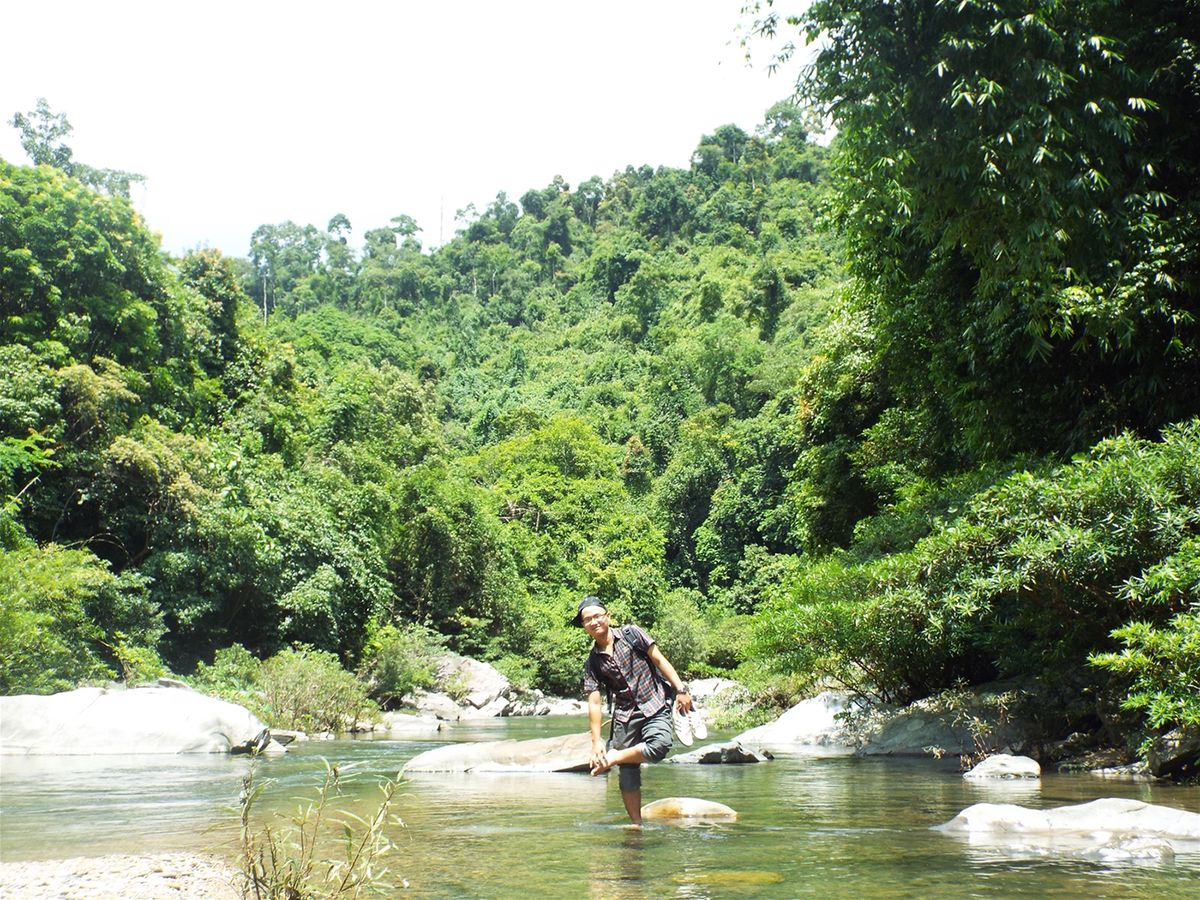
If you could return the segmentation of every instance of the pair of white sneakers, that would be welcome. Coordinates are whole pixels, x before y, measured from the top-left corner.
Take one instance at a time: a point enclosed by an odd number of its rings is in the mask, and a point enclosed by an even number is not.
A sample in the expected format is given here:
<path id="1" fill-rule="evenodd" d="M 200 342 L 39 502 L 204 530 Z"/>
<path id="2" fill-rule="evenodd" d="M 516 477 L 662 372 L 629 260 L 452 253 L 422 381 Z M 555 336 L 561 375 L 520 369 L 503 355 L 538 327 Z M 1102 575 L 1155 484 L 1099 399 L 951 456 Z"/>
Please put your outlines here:
<path id="1" fill-rule="evenodd" d="M 681 743 L 686 746 L 692 746 L 695 739 L 705 740 L 708 735 L 707 725 L 701 712 L 694 705 L 692 710 L 688 713 L 684 714 L 679 711 L 677 707 L 673 707 L 673 726 L 675 734 Z"/>

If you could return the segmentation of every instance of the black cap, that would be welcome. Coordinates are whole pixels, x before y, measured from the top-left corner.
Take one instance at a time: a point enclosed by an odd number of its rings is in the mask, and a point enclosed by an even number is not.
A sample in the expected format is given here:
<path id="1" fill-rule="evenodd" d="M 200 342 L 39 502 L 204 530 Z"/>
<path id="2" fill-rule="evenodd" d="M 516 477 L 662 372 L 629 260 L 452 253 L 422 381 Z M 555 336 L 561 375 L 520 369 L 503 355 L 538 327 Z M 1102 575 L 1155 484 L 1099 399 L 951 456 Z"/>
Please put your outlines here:
<path id="1" fill-rule="evenodd" d="M 576 614 L 569 624 L 578 627 L 582 627 L 582 613 L 585 608 L 593 606 L 597 606 L 603 609 L 607 612 L 607 608 L 603 602 L 596 596 L 587 596 L 580 601 Z"/>

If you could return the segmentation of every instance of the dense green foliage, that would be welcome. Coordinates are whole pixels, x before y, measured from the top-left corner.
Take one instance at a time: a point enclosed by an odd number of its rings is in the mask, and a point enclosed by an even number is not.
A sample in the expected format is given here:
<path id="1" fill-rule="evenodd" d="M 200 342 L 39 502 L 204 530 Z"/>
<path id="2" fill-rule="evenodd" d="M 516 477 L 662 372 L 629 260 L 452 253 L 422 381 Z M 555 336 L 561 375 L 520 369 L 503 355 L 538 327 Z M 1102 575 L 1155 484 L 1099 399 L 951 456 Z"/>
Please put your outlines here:
<path id="1" fill-rule="evenodd" d="M 593 592 L 656 633 L 677 667 L 696 675 L 739 670 L 770 698 L 825 677 L 895 700 L 1006 675 L 1090 678 L 1157 729 L 1195 722 L 1200 373 L 1196 303 L 1200 222 L 1191 149 L 1200 120 L 1195 4 L 818 0 L 793 24 L 823 42 L 800 92 L 839 132 L 828 149 L 810 140 L 799 107 L 777 104 L 754 135 L 727 124 L 702 137 L 687 169 L 632 167 L 571 187 L 562 180 L 459 213 L 460 230 L 447 245 L 426 252 L 408 215 L 366 232 L 356 250 L 350 221 L 266 224 L 253 233 L 246 262 L 203 250 L 175 260 L 161 253 L 114 183 L 80 181 L 49 108 L 20 122 L 35 169 L 0 163 L 0 477 L 5 478 L 0 577 L 14 584 L 0 628 L 29 635 L 4 659 L 3 690 L 38 690 L 166 663 L 237 684 L 305 664 L 334 691 L 336 660 L 383 703 L 428 682 L 437 646 L 492 660 L 519 684 L 573 693 L 587 639 L 565 623 L 578 596 Z M 784 28 L 767 2 L 759 30 Z"/>
<path id="2" fill-rule="evenodd" d="M 176 260 L 161 254 L 120 192 L 95 192 L 72 178 L 55 153 L 32 152 L 36 169 L 3 164 L 4 305 L 0 344 L 9 372 L 0 395 L 12 554 L 35 551 L 104 573 L 137 623 L 88 614 L 61 617 L 62 637 L 95 663 L 61 671 L 54 683 L 113 675 L 122 666 L 117 643 L 156 650 L 182 673 L 234 644 L 265 660 L 296 644 L 336 655 L 385 702 L 429 679 L 421 654 L 442 639 L 454 650 L 493 659 L 520 684 L 574 692 L 585 639 L 564 621 L 580 593 L 602 593 L 620 614 L 657 626 L 683 666 L 706 672 L 736 666 L 747 639 L 721 640 L 725 619 L 754 611 L 772 552 L 791 548 L 791 524 L 781 507 L 795 456 L 788 402 L 775 399 L 804 364 L 842 278 L 833 242 L 813 227 L 829 195 L 823 183 L 826 151 L 809 142 L 794 108 L 780 104 L 755 136 L 729 125 L 702 139 L 690 170 L 631 168 L 572 190 L 560 178 L 513 203 L 502 194 L 482 212 L 463 210 L 459 235 L 436 253 L 424 253 L 408 216 L 366 233 L 361 254 L 350 247 L 351 223 L 336 215 L 325 229 L 284 223 L 256 230 L 247 266 L 204 250 Z M 14 671 L 9 689 L 50 689 Z"/>

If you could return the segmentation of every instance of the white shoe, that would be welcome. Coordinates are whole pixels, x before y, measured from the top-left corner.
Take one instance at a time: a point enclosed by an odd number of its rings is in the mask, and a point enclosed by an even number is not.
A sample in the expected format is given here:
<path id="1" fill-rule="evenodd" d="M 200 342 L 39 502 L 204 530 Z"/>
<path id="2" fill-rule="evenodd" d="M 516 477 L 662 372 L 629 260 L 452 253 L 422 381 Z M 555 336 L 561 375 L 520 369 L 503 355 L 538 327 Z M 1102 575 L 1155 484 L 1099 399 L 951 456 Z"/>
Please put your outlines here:
<path id="1" fill-rule="evenodd" d="M 693 733 L 696 739 L 701 740 L 707 739 L 708 735 L 708 731 L 706 722 L 703 713 L 694 707 L 688 715 L 688 719 Z"/>
<path id="2" fill-rule="evenodd" d="M 679 712 L 678 708 L 673 708 L 672 718 L 675 734 L 683 745 L 687 746 L 691 746 L 694 742 L 692 734 L 692 726 L 688 715 Z"/>

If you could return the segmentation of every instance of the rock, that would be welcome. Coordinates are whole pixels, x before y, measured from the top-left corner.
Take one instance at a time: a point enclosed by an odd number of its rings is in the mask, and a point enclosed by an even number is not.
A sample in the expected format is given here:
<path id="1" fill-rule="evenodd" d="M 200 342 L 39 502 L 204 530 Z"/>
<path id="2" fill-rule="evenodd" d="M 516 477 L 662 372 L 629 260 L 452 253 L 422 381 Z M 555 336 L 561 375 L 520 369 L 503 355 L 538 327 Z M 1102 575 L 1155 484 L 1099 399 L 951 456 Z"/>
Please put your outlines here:
<path id="1" fill-rule="evenodd" d="M 482 707 L 477 709 L 469 705 L 463 708 L 461 714 L 461 719 L 500 717 L 511 702 L 506 696 L 498 696 Z"/>
<path id="2" fill-rule="evenodd" d="M 1200 729 L 1188 729 L 1178 728 L 1156 739 L 1147 754 L 1146 761 L 1149 772 L 1156 777 L 1178 779 L 1191 777 L 1200 772 Z"/>
<path id="3" fill-rule="evenodd" d="M 202 694 L 185 687 L 149 685 L 131 689 L 84 688 L 47 696 L 24 695 L 0 698 L 0 754 L 84 755 L 243 752 L 265 748 L 270 736 L 265 725 L 245 708 Z"/>
<path id="4" fill-rule="evenodd" d="M 437 684 L 442 690 L 464 698 L 464 705 L 481 710 L 509 691 L 511 684 L 505 676 L 489 664 L 452 653 L 446 653 L 439 658 L 437 672 Z"/>
<path id="5" fill-rule="evenodd" d="M 591 738 L 589 732 L 558 737 L 518 741 L 512 740 L 451 744 L 419 754 L 407 763 L 402 773 L 499 772 L 531 772 L 535 773 L 588 771 L 591 749 Z"/>
<path id="6" fill-rule="evenodd" d="M 1175 850 L 1171 843 L 1160 838 L 1148 837 L 1134 837 L 1132 838 L 1115 838 L 1101 846 L 1084 850 L 1079 855 L 1106 863 L 1121 862 L 1148 862 L 1165 863 L 1172 862 L 1175 857 Z"/>
<path id="7" fill-rule="evenodd" d="M 545 702 L 545 714 L 558 716 L 563 715 L 587 715 L 587 703 L 578 699 L 546 698 Z"/>
<path id="8" fill-rule="evenodd" d="M 1041 779 L 1041 769 L 1038 762 L 1028 757 L 1003 754 L 995 754 L 985 759 L 963 775 L 964 779 L 973 780 L 1000 779 Z"/>
<path id="9" fill-rule="evenodd" d="M 988 744 L 995 747 L 1020 746 L 1026 742 L 1019 723 L 1001 720 L 997 712 L 997 698 L 1012 688 L 1012 682 L 982 686 L 972 690 L 964 701 L 956 701 L 952 706 L 944 697 L 936 696 L 919 700 L 900 710 L 877 708 L 865 717 L 858 733 L 859 755 L 893 755 L 922 756 L 942 754 L 959 755 L 976 751 L 977 732 L 981 727 L 985 731 Z"/>
<path id="10" fill-rule="evenodd" d="M 723 804 L 696 798 L 684 797 L 670 797 L 655 801 L 642 807 L 641 813 L 644 819 L 680 819 L 735 820 L 739 814 L 733 809 Z"/>
<path id="11" fill-rule="evenodd" d="M 304 742 L 309 740 L 308 736 L 304 731 L 277 729 L 271 728 L 270 733 L 272 739 L 285 746 L 293 742 Z"/>
<path id="12" fill-rule="evenodd" d="M 1143 760 L 1124 765 L 1106 766 L 1089 769 L 1087 773 L 1105 779 L 1118 780 L 1135 780 L 1146 781 L 1153 780 L 1147 763 Z"/>
<path id="13" fill-rule="evenodd" d="M 747 730 L 738 735 L 735 740 L 744 744 L 772 746 L 799 746 L 840 748 L 848 752 L 855 746 L 854 738 L 847 729 L 840 714 L 847 712 L 851 707 L 849 696 L 842 692 L 826 691 L 812 698 L 804 700 L 794 706 L 773 722 Z"/>
<path id="14" fill-rule="evenodd" d="M 428 692 L 418 688 L 404 698 L 404 706 L 416 710 L 420 713 L 432 715 L 441 720 L 456 721 L 461 717 L 462 709 L 449 695 L 438 692 Z"/>
<path id="15" fill-rule="evenodd" d="M 676 764 L 740 764 L 766 762 L 774 758 L 769 752 L 761 748 L 744 746 L 737 740 L 725 743 L 705 745 L 689 752 L 670 757 L 665 762 Z"/>
<path id="16" fill-rule="evenodd" d="M 382 714 L 382 723 L 390 734 L 411 737 L 427 737 L 435 735 L 443 729 L 443 722 L 434 715 L 427 713 L 412 714 L 403 712 L 389 711 Z"/>
<path id="17" fill-rule="evenodd" d="M 953 819 L 937 828 L 950 833 L 1061 836 L 1065 835 L 1092 836 L 1096 845 L 1106 844 L 1115 837 L 1146 837 L 1200 841 L 1200 814 L 1125 798 L 1105 798 L 1082 804 L 1045 809 L 1035 809 L 1009 804 L 980 803 L 966 808 Z"/>

